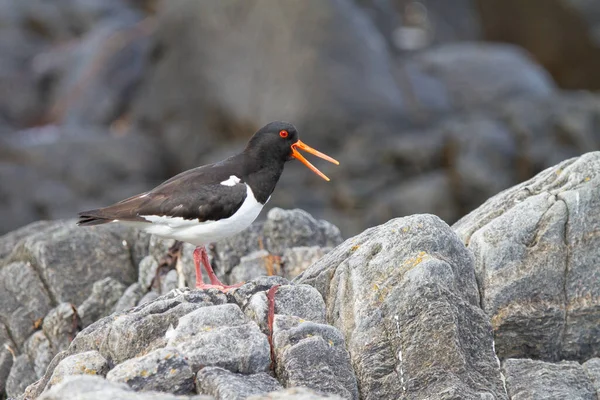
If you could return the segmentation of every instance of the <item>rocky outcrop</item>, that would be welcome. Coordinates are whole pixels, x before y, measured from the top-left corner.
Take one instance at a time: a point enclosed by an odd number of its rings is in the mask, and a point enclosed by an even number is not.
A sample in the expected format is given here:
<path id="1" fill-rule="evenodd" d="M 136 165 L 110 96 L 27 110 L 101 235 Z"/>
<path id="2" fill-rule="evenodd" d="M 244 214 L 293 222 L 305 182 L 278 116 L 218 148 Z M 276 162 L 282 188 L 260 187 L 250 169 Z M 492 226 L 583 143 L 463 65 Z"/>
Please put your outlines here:
<path id="1" fill-rule="evenodd" d="M 422 398 L 444 393 L 449 396 L 461 394 L 469 398 L 484 396 L 506 398 L 493 345 L 492 329 L 488 319 L 480 308 L 472 255 L 447 225 L 438 218 L 430 215 L 423 215 L 392 220 L 346 241 L 310 267 L 296 282 L 313 285 L 322 294 L 327 306 L 327 320 L 344 334 L 363 399 L 391 399 L 399 396 Z"/>
<path id="2" fill-rule="evenodd" d="M 191 290 L 184 286 L 194 279 L 189 248 L 118 227 L 75 228 L 68 221 L 27 227 L 0 239 L 4 255 L 0 268 L 10 291 L 2 298 L 0 380 L 7 395 L 14 399 L 105 398 L 107 392 L 116 399 L 172 398 L 177 399 L 395 399 L 399 398 L 464 399 L 570 398 L 597 399 L 600 377 L 597 304 L 598 278 L 594 262 L 599 247 L 595 240 L 600 152 L 565 161 L 494 197 L 451 228 L 436 216 L 424 214 L 390 220 L 341 243 L 339 230 L 325 221 L 318 221 L 303 211 L 275 209 L 243 233 L 210 247 L 210 257 L 224 280 L 239 272 L 252 279 L 227 295 L 216 290 Z M 291 282 L 282 276 L 255 276 L 270 271 L 300 270 L 319 251 L 323 255 Z M 77 264 L 90 261 L 107 266 L 100 276 Z M 93 257 L 81 257 L 76 251 L 89 248 L 95 244 Z M 62 276 L 62 286 L 46 283 L 52 276 Z M 81 281 L 67 273 L 69 269 L 80 272 Z M 67 270 L 56 272 L 56 264 Z"/>
<path id="3" fill-rule="evenodd" d="M 491 320 L 494 331 L 497 353 L 501 358 L 528 357 L 551 361 L 563 359 L 583 361 L 600 354 L 600 332 L 598 322 L 600 318 L 600 276 L 595 261 L 599 255 L 600 243 L 595 232 L 599 223 L 598 210 L 600 206 L 597 195 L 600 184 L 600 153 L 595 152 L 563 162 L 544 171 L 535 177 L 492 198 L 479 208 L 456 223 L 454 229 L 475 256 L 475 267 L 483 309 Z"/>

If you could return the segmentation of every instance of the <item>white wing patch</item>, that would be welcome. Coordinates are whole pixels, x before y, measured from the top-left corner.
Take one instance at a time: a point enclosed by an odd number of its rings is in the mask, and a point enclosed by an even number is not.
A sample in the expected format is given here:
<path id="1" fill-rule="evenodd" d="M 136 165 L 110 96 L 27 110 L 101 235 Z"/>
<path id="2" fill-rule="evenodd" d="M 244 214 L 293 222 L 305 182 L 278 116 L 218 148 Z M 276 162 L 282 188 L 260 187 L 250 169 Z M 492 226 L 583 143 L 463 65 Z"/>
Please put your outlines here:
<path id="1" fill-rule="evenodd" d="M 237 176 L 231 175 L 227 180 L 220 182 L 221 185 L 228 186 L 233 186 L 237 184 L 241 181 Z"/>

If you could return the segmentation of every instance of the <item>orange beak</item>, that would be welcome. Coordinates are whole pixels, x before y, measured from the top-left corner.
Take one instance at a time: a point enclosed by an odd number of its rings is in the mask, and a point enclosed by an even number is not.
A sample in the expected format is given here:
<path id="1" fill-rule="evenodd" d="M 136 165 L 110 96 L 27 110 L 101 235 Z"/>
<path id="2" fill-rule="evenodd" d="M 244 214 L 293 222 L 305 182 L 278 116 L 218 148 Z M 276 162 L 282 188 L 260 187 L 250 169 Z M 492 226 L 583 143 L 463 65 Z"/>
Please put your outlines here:
<path id="1" fill-rule="evenodd" d="M 297 142 L 291 145 L 292 152 L 292 156 L 300 161 L 310 169 L 318 175 L 327 181 L 330 181 L 330 179 L 314 166 L 299 153 L 297 149 L 300 149 L 337 165 L 339 165 L 338 161 L 314 149 L 299 140 Z"/>

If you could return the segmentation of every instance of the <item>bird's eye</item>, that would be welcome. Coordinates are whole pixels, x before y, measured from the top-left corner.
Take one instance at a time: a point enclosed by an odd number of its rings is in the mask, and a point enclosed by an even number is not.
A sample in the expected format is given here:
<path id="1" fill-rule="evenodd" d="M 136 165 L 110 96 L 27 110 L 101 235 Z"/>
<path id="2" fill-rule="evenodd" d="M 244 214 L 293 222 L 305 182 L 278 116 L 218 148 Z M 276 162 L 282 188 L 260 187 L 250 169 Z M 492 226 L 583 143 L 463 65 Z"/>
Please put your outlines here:
<path id="1" fill-rule="evenodd" d="M 281 130 L 279 133 L 280 137 L 285 138 L 287 138 L 289 134 L 287 130 Z"/>

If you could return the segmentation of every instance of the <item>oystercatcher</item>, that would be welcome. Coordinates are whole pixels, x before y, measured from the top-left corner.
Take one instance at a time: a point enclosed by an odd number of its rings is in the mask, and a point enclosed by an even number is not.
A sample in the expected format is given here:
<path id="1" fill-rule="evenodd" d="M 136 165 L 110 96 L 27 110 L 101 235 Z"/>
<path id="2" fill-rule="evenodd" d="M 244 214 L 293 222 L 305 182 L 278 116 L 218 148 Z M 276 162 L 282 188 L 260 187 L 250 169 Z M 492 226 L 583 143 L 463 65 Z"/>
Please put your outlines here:
<path id="1" fill-rule="evenodd" d="M 254 134 L 242 152 L 217 163 L 199 167 L 180 173 L 150 191 L 134 196 L 107 207 L 79 213 L 79 225 L 88 226 L 116 222 L 142 229 L 149 233 L 162 237 L 187 242 L 197 246 L 193 254 L 196 272 L 196 287 L 201 289 L 214 288 L 224 291 L 240 286 L 241 283 L 229 286 L 222 283 L 215 274 L 208 260 L 205 245 L 233 235 L 247 228 L 256 218 L 272 194 L 287 161 L 297 159 L 325 180 L 330 180 L 297 151 L 303 150 L 338 165 L 338 161 L 310 147 L 299 140 L 296 128 L 291 123 L 276 121 L 266 125 Z M 202 262 L 210 280 L 210 284 L 204 284 L 200 268 Z"/>

